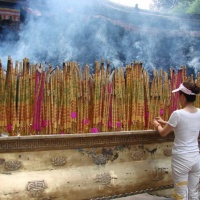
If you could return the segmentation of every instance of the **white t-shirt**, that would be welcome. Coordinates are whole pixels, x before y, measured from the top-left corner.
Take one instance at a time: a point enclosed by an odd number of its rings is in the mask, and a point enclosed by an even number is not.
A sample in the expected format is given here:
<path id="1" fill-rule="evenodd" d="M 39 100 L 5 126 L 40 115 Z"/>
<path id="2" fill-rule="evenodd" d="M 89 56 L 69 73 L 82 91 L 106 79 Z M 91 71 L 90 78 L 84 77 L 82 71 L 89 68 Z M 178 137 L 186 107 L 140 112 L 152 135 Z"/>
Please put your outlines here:
<path id="1" fill-rule="evenodd" d="M 172 154 L 179 154 L 195 152 L 199 153 L 198 140 L 199 133 L 200 129 L 200 109 L 196 112 L 195 113 L 191 113 L 183 109 L 181 109 L 173 112 L 170 117 L 167 123 L 173 127 L 174 127 L 174 131 L 175 137 L 174 142 L 174 146 L 172 150 Z"/>

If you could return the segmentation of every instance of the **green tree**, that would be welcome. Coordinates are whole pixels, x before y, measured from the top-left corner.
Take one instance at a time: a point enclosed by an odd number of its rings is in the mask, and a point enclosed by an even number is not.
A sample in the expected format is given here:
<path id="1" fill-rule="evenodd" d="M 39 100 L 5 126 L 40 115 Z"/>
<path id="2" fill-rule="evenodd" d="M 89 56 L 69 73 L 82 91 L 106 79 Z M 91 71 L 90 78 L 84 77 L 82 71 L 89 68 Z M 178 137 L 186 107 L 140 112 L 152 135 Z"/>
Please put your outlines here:
<path id="1" fill-rule="evenodd" d="M 184 0 L 182 1 L 181 1 L 174 7 L 170 10 L 167 11 L 178 14 L 186 14 L 188 9 L 192 3 L 191 1 Z"/>
<path id="2" fill-rule="evenodd" d="M 153 0 L 153 2 L 151 6 L 151 10 L 158 11 L 164 11 L 169 13 L 182 14 L 200 14 L 200 0 Z"/>
<path id="3" fill-rule="evenodd" d="M 195 0 L 194 2 L 190 3 L 190 5 L 186 11 L 186 13 L 191 14 L 198 14 L 199 16 L 200 12 L 200 0 Z"/>
<path id="4" fill-rule="evenodd" d="M 152 0 L 151 10 L 158 11 L 168 11 L 175 7 L 176 6 L 177 6 L 180 0 Z"/>

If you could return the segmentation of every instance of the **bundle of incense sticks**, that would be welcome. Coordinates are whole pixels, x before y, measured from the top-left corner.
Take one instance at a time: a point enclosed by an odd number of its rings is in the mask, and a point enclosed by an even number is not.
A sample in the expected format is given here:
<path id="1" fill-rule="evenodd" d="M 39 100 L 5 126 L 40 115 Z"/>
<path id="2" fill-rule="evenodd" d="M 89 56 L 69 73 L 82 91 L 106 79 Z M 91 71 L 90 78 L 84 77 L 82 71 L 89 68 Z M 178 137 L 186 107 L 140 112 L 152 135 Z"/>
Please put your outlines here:
<path id="1" fill-rule="evenodd" d="M 18 66 L 16 62 L 15 69 L 12 64 L 11 77 L 11 88 L 10 92 L 11 96 L 11 112 L 10 116 L 11 116 L 10 122 L 12 130 L 11 129 L 11 134 L 14 135 L 16 135 L 17 120 L 16 105 L 16 100 L 17 96 L 16 98 L 17 81 L 16 77 L 17 69 Z"/>
<path id="2" fill-rule="evenodd" d="M 93 104 L 92 102 L 93 108 L 93 117 L 92 122 L 93 126 L 91 128 L 91 132 L 95 133 L 99 132 L 99 130 L 101 126 L 101 104 L 102 100 L 101 85 L 102 84 L 101 77 L 100 63 L 96 61 L 95 64 L 95 74 L 93 76 Z"/>
<path id="3" fill-rule="evenodd" d="M 150 87 L 150 98 L 149 113 L 149 122 L 151 123 L 153 120 L 155 116 L 157 116 L 156 112 L 155 112 L 157 109 L 157 103 L 158 99 L 157 88 L 158 84 L 157 86 L 157 77 L 158 79 L 157 74 L 158 74 L 157 70 L 154 70 L 153 77 Z M 151 125 L 150 123 L 149 128 L 153 128 L 152 123 Z"/>
<path id="4" fill-rule="evenodd" d="M 163 98 L 163 118 L 164 120 L 168 120 L 168 119 L 170 115 L 170 103 L 171 93 L 170 82 L 168 76 L 169 76 L 167 72 L 164 71 L 163 74 L 163 82 L 164 80 L 162 92 Z"/>
<path id="5" fill-rule="evenodd" d="M 125 96 L 125 83 L 124 72 L 123 68 L 119 68 L 118 73 L 118 85 L 117 89 L 118 87 L 117 103 L 117 115 L 116 130 L 119 131 L 123 130 L 123 123 L 125 116 L 124 101 L 123 97 Z"/>
<path id="6" fill-rule="evenodd" d="M 196 95 L 196 99 L 195 104 L 196 107 L 200 108 L 200 95 Z M 198 85 L 200 85 L 200 72 L 197 72 L 195 83 Z"/>
<path id="7" fill-rule="evenodd" d="M 137 101 L 137 89 L 138 91 L 137 84 L 138 75 L 139 77 L 138 70 L 138 65 L 136 61 L 135 63 L 131 63 L 131 65 L 129 67 L 127 72 L 131 74 L 128 77 L 129 82 L 128 80 L 129 85 L 128 89 L 129 97 L 128 96 L 130 103 L 129 108 L 130 112 L 129 110 L 130 117 L 127 126 L 128 124 L 128 131 L 129 129 L 133 129 L 133 130 L 138 128 L 137 126 L 137 124 L 138 126 L 136 117 L 137 115 L 137 105 L 136 107 Z"/>
<path id="8" fill-rule="evenodd" d="M 14 72 L 13 65 L 11 57 L 8 58 L 7 66 L 7 70 L 5 84 L 5 102 L 6 110 L 7 126 L 7 130 L 11 136 L 12 134 L 13 136 L 13 126 L 12 126 L 14 122 L 13 120 L 15 116 L 15 109 L 13 110 L 14 92 L 14 84 L 17 84 L 14 81 Z M 14 110 L 14 114 L 13 112 Z"/>
<path id="9" fill-rule="evenodd" d="M 83 113 L 82 120 L 83 118 L 82 125 L 83 129 L 82 127 L 84 133 L 88 133 L 89 131 L 90 126 L 88 126 L 92 123 L 90 122 L 92 121 L 88 120 L 92 118 L 89 116 L 90 111 L 89 113 L 89 110 L 91 98 L 90 85 L 90 81 L 89 76 L 90 78 L 89 71 L 89 67 L 87 64 L 84 69 L 83 76 L 83 98 L 82 105 Z"/>
<path id="10" fill-rule="evenodd" d="M 106 69 L 105 71 L 104 65 L 104 61 L 102 58 L 101 63 L 101 67 L 102 75 L 101 73 L 102 85 L 101 91 L 102 93 L 102 105 L 101 122 L 101 131 L 106 132 L 108 131 L 108 110 L 109 112 L 108 107 L 108 87 L 109 75 L 107 70 L 109 69 Z"/>
<path id="11" fill-rule="evenodd" d="M 132 70 L 130 65 L 129 65 L 127 66 L 126 67 L 126 80 L 125 97 L 125 117 L 123 125 L 124 125 L 124 130 L 126 130 L 126 131 L 130 129 L 130 124 L 132 123 L 131 120 L 131 111 L 133 112 L 135 111 L 134 108 L 135 103 L 133 99 L 131 97 L 132 90 L 130 90 L 135 88 L 131 88 L 131 76 Z M 132 111 L 131 108 L 131 104 L 132 106 Z"/>
<path id="12" fill-rule="evenodd" d="M 136 96 L 136 106 L 137 104 L 136 111 L 135 119 L 136 123 L 136 130 L 141 130 L 145 129 L 145 120 L 144 122 L 145 116 L 145 110 L 144 93 L 144 81 L 143 72 L 142 63 L 138 63 L 137 65 L 136 63 L 137 74 L 138 80 L 136 86 L 137 95 Z"/>
<path id="13" fill-rule="evenodd" d="M 75 70 L 76 68 L 77 84 L 77 89 L 76 102 L 77 100 L 76 106 L 76 110 L 77 114 L 75 116 L 75 112 L 73 116 L 73 117 L 77 116 L 77 131 L 78 133 L 82 133 L 84 132 L 83 127 L 83 119 L 84 121 L 83 114 L 84 110 L 83 95 L 83 81 L 81 69 L 80 65 L 76 65 Z"/>
<path id="14" fill-rule="evenodd" d="M 120 88 L 120 96 L 118 104 L 119 108 L 119 114 L 121 121 L 121 123 L 119 120 L 118 125 L 119 123 L 118 127 L 119 129 L 124 130 L 125 130 L 124 126 L 125 118 L 126 120 L 125 113 L 125 98 L 124 100 L 125 94 L 125 83 L 124 68 L 120 68 L 120 82 L 119 80 Z"/>
<path id="15" fill-rule="evenodd" d="M 33 115 L 33 119 L 32 126 L 33 134 L 40 134 L 40 133 L 42 130 L 42 111 L 44 94 L 45 84 L 45 75 L 44 68 L 41 64 L 40 66 L 36 66 L 35 77 L 35 85 L 34 98 L 34 102 L 33 109 L 34 107 Z M 24 115 L 22 118 L 24 122 L 23 128 L 24 127 L 26 127 L 26 120 Z M 25 109 L 23 105 L 22 106 L 23 114 L 25 111 Z M 22 91 L 23 94 L 27 92 Z M 23 102 L 22 102 L 23 104 L 25 103 Z"/>
<path id="16" fill-rule="evenodd" d="M 113 81 L 112 82 L 113 76 L 111 75 L 110 77 L 110 63 L 108 60 L 106 68 L 104 81 L 103 88 L 103 94 L 102 113 L 102 131 L 105 132 L 109 131 L 112 127 L 111 120 L 111 108 L 110 104 L 111 100 L 111 96 Z M 103 65 L 102 68 L 104 67 Z"/>
<path id="17" fill-rule="evenodd" d="M 113 73 L 112 91 L 111 96 L 111 109 L 110 120 L 110 124 L 113 131 L 115 131 L 116 127 L 115 125 L 116 123 L 116 88 L 114 87 L 116 87 L 115 83 L 116 85 L 117 75 L 117 68 Z"/>
<path id="18" fill-rule="evenodd" d="M 150 126 L 149 126 L 151 122 L 149 120 L 149 115 L 150 99 L 150 92 L 149 77 L 148 72 L 144 70 L 143 72 L 144 80 L 144 111 L 145 115 L 144 113 L 145 121 L 145 129 L 149 129 Z"/>
<path id="19" fill-rule="evenodd" d="M 175 74 L 175 71 L 171 69 L 170 68 L 171 80 L 171 90 L 173 90 L 179 87 L 179 86 L 182 81 L 182 69 L 179 69 L 177 74 L 176 72 Z M 175 110 L 179 108 L 181 106 L 178 103 L 178 93 L 173 93 L 171 94 L 171 98 L 170 102 L 171 100 L 170 113 L 171 113 Z"/>
<path id="20" fill-rule="evenodd" d="M 32 92 L 32 90 L 30 86 L 31 79 L 30 78 L 30 68 L 29 59 L 25 58 L 23 61 L 23 73 L 21 77 L 22 79 L 22 85 L 23 91 L 22 96 L 23 100 L 22 101 L 22 105 L 23 113 L 21 113 L 23 116 L 23 126 L 24 134 L 27 135 L 30 133 L 31 116 L 30 114 L 33 108 L 30 103 L 31 99 L 30 97 L 34 95 L 30 93 Z"/>
<path id="21" fill-rule="evenodd" d="M 6 92 L 5 87 L 5 82 L 6 78 L 3 68 L 1 61 L 0 59 L 0 105 L 1 109 L 0 116 L 0 131 L 2 132 L 6 132 L 7 130 L 6 125 L 7 127 L 7 122 L 6 109 L 6 105 L 5 90 Z"/>
<path id="22" fill-rule="evenodd" d="M 72 84 L 72 71 L 70 63 L 67 63 L 65 68 L 63 70 L 63 78 L 64 84 L 63 95 L 63 121 L 64 133 L 70 133 L 70 132 L 72 129 L 72 123 L 71 114 L 73 108 L 74 110 L 74 106 L 72 102 L 72 89 L 73 91 Z"/>
<path id="23" fill-rule="evenodd" d="M 182 66 L 181 69 L 182 67 L 182 82 L 186 82 L 187 80 L 187 75 L 186 66 Z"/>
<path id="24" fill-rule="evenodd" d="M 81 88 L 79 88 L 80 84 L 79 85 L 80 77 L 79 72 L 77 67 L 77 63 L 76 62 L 72 62 L 74 63 L 71 63 L 72 69 L 71 74 L 72 72 L 71 78 L 72 76 L 70 88 L 72 89 L 71 109 L 72 109 L 71 112 L 70 116 L 72 120 L 72 129 L 71 133 L 76 133 L 78 132 L 77 127 L 78 129 L 77 112 L 78 114 L 77 103 L 78 97 L 82 96 L 81 95 L 80 90 L 81 92 Z"/>
<path id="25" fill-rule="evenodd" d="M 22 62 L 16 62 L 14 66 L 12 59 L 9 55 L 5 73 L 0 60 L 0 104 L 2 109 L 0 111 L 0 132 L 8 132 L 10 136 L 19 135 L 52 134 L 91 133 L 114 131 L 119 131 L 153 129 L 152 122 L 155 116 L 160 116 L 167 120 L 172 112 L 179 107 L 177 95 L 170 92 L 179 86 L 181 82 L 188 81 L 194 82 L 200 85 L 200 74 L 187 76 L 187 68 L 184 66 L 177 71 L 170 69 L 170 74 L 163 70 L 154 70 L 152 80 L 147 71 L 143 68 L 142 63 L 134 62 L 124 68 L 120 67 L 110 71 L 110 62 L 108 61 L 105 69 L 103 58 L 100 62 L 95 62 L 95 69 L 94 74 L 90 74 L 90 69 L 88 64 L 83 68 L 75 62 L 69 62 L 63 63 L 63 68 L 49 66 L 46 70 L 41 64 L 31 65 L 29 59 L 24 58 Z M 196 106 L 200 107 L 200 98 L 197 94 Z"/>
<path id="26" fill-rule="evenodd" d="M 124 94 L 123 87 L 124 89 L 124 80 L 123 69 L 121 68 L 117 68 L 119 69 L 116 69 L 113 75 L 113 87 L 112 102 L 112 123 L 109 124 L 111 124 L 114 131 L 120 131 L 124 129 L 122 129 L 123 124 L 124 110 L 124 103 L 122 99 Z"/>
<path id="27" fill-rule="evenodd" d="M 55 67 L 55 68 L 49 71 L 49 84 L 50 104 L 50 112 L 49 125 L 48 125 L 50 129 L 52 134 L 57 134 L 59 128 L 57 123 L 58 121 L 59 111 L 58 113 L 60 102 L 60 80 L 60 75 L 59 71 L 57 67 Z"/>

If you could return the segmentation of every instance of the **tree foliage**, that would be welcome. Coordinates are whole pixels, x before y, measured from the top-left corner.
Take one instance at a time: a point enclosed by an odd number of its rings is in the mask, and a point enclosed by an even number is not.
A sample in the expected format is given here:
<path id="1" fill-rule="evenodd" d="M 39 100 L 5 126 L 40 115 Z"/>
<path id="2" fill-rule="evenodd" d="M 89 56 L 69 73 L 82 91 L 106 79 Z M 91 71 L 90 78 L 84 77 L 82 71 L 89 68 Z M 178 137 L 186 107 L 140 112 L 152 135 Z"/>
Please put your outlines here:
<path id="1" fill-rule="evenodd" d="M 200 15 L 200 0 L 195 0 L 195 1 L 191 3 L 187 10 L 187 13 L 190 14 L 196 14 Z"/>
<path id="2" fill-rule="evenodd" d="M 152 0 L 153 4 L 152 2 L 151 8 L 152 10 L 159 11 L 167 11 L 178 5 L 179 0 Z"/>
<path id="3" fill-rule="evenodd" d="M 151 6 L 151 10 L 158 11 L 162 11 L 170 13 L 183 14 L 195 14 L 200 15 L 200 0 L 153 0 L 153 2 Z"/>

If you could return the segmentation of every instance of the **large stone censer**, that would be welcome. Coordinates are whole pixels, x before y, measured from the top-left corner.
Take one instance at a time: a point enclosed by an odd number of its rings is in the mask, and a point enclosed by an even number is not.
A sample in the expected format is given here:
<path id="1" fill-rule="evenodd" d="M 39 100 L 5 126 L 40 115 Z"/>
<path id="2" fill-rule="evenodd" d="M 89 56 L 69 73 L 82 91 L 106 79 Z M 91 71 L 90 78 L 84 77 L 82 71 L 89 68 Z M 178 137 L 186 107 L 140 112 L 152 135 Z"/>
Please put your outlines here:
<path id="1" fill-rule="evenodd" d="M 164 189 L 172 187 L 171 164 L 171 151 L 173 140 L 173 133 L 164 139 L 155 131 L 131 131 L 129 132 L 115 132 L 92 134 L 73 134 L 63 135 L 33 136 L 11 137 L 0 137 L 0 180 L 1 184 L 0 197 L 1 200 L 37 199 L 46 200 L 54 199 L 59 200 L 75 200 L 98 199 L 110 199 L 122 195 L 136 194 L 151 191 Z"/>

